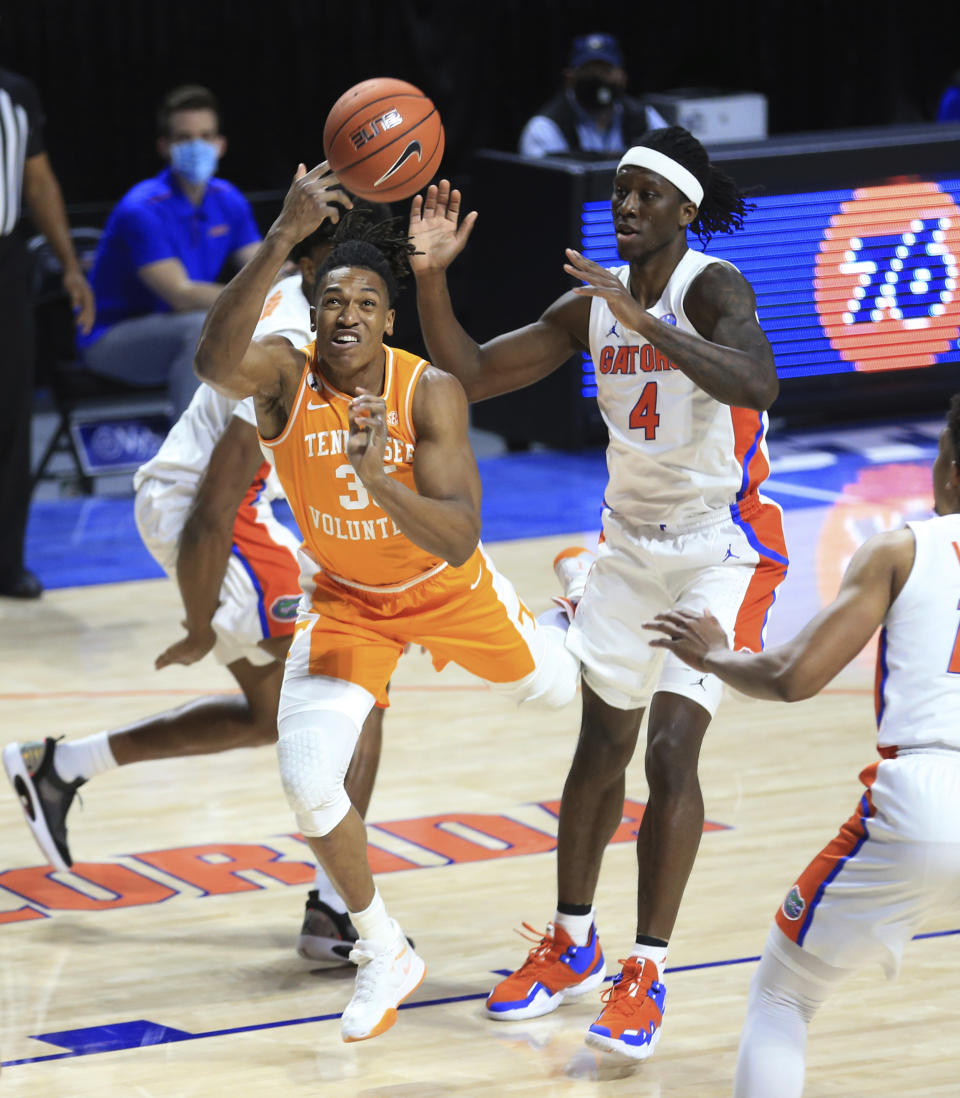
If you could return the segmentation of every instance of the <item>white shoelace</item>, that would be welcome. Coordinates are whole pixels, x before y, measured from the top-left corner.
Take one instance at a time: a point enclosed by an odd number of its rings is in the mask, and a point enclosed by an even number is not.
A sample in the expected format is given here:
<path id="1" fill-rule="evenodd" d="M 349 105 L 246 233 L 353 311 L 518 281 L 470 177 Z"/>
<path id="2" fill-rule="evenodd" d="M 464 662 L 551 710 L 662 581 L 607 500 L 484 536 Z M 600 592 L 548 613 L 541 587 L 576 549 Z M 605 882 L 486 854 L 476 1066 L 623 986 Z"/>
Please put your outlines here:
<path id="1" fill-rule="evenodd" d="M 367 1002 L 372 998 L 381 975 L 392 965 L 394 945 L 375 952 L 367 946 L 360 946 L 359 941 L 350 952 L 349 959 L 359 967 L 352 1002 Z"/>

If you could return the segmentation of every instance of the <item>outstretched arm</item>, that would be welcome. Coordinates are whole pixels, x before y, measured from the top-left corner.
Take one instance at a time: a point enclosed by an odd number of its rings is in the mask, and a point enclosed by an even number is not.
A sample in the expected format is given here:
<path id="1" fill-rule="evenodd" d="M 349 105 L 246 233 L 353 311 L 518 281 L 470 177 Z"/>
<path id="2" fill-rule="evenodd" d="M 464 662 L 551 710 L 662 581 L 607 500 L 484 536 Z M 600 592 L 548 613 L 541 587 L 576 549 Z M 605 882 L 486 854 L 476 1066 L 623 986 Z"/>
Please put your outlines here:
<path id="1" fill-rule="evenodd" d="M 882 622 L 911 571 L 915 553 L 914 537 L 907 529 L 870 538 L 855 554 L 848 567 L 836 599 L 811 620 L 791 641 L 760 653 L 732 652 L 720 623 L 708 612 L 700 614 L 679 610 L 657 615 L 654 620 L 643 625 L 664 635 L 650 641 L 652 646 L 669 649 L 697 670 L 714 674 L 744 694 L 772 700 L 795 701 L 813 696 L 826 686 L 866 645 Z"/>
<path id="2" fill-rule="evenodd" d="M 156 660 L 157 670 L 174 663 L 191 664 L 204 657 L 217 643 L 212 621 L 220 602 L 220 591 L 232 548 L 234 525 L 242 501 L 264 460 L 253 425 L 233 415 L 231 421 L 212 452 L 209 464 L 199 485 L 180 537 L 177 560 L 177 580 L 184 608 L 186 636 L 166 649 Z"/>
<path id="3" fill-rule="evenodd" d="M 352 202 L 324 161 L 308 173 L 301 163 L 285 199 L 282 211 L 253 256 L 222 291 L 208 312 L 195 357 L 195 369 L 200 378 L 225 395 L 239 399 L 252 395 L 275 400 L 281 400 L 287 378 L 299 374 L 304 359 L 286 340 L 273 337 L 256 340 L 252 338 L 268 292 L 293 246 L 311 233 L 326 219 L 338 221 L 341 207 L 352 207 Z"/>
<path id="4" fill-rule="evenodd" d="M 652 317 L 613 273 L 568 248 L 566 272 L 588 283 L 572 292 L 580 296 L 605 298 L 615 316 L 624 326 L 640 333 L 708 394 L 721 403 L 765 411 L 775 400 L 779 390 L 773 352 L 755 317 L 756 300 L 752 289 L 742 274 L 720 263 L 710 264 L 693 282 L 684 300 L 684 309 L 702 339 Z"/>
<path id="5" fill-rule="evenodd" d="M 465 246 L 478 216 L 473 211 L 460 222 L 461 193 L 444 180 L 428 189 L 425 197 L 418 195 L 413 199 L 409 232 L 418 252 L 409 259 L 417 282 L 417 300 L 422 330 L 432 363 L 459 379 L 472 403 L 524 387 L 548 375 L 575 352 L 585 347 L 590 302 L 580 302 L 570 294 L 564 295 L 534 323 L 479 345 L 467 334 L 455 316 L 447 287 L 446 269 Z"/>
<path id="6" fill-rule="evenodd" d="M 460 383 L 437 369 L 428 368 L 418 383 L 414 395 L 412 415 L 418 438 L 413 464 L 416 492 L 395 481 L 383 468 L 386 436 L 384 399 L 361 389 L 349 407 L 350 431 L 347 455 L 367 491 L 398 527 L 414 544 L 457 567 L 465 563 L 477 546 L 480 532 L 481 482 L 468 436 L 467 402 Z"/>

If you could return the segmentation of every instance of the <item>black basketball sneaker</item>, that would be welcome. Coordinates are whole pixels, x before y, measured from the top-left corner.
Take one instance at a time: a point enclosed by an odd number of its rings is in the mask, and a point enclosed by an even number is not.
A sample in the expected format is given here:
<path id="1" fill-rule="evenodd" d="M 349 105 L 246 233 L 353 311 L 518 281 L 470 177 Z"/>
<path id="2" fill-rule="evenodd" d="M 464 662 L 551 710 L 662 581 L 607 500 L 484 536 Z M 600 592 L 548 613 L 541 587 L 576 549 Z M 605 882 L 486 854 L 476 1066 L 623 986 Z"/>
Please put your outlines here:
<path id="1" fill-rule="evenodd" d="M 65 783 L 57 774 L 53 763 L 56 740 L 49 736 L 44 742 L 10 743 L 3 750 L 3 765 L 23 809 L 26 820 L 41 851 L 49 863 L 60 871 L 68 871 L 73 863 L 67 841 L 66 816 L 78 789 L 84 782 L 84 778 Z"/>

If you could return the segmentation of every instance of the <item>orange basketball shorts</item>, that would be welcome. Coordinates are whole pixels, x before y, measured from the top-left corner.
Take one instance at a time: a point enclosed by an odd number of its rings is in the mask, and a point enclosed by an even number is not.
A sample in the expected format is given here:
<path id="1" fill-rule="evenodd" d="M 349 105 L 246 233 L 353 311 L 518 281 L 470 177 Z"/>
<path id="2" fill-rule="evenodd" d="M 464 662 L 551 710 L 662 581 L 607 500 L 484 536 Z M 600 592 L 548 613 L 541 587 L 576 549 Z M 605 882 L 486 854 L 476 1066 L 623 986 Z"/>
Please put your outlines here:
<path id="1" fill-rule="evenodd" d="M 388 705 L 386 686 L 406 645 L 413 644 L 428 648 L 437 671 L 452 661 L 492 685 L 519 682 L 535 672 L 543 649 L 542 630 L 509 581 L 498 572 L 481 545 L 461 568 L 445 567 L 421 580 L 397 587 L 371 589 L 339 582 L 321 572 L 316 575 L 309 610 L 301 610 L 290 660 L 303 660 L 303 646 L 309 644 L 308 673 L 354 683 L 368 691 L 380 706 Z"/>

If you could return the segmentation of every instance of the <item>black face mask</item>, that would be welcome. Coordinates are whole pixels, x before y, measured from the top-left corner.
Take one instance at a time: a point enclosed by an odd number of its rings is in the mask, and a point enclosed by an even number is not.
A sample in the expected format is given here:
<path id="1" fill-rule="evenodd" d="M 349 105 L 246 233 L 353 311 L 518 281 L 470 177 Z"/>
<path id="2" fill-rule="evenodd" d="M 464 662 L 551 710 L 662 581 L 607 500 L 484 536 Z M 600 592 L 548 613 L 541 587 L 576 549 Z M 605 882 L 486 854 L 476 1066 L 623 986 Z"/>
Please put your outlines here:
<path id="1" fill-rule="evenodd" d="M 597 76 L 585 76 L 575 80 L 573 86 L 574 93 L 578 103 L 587 111 L 599 110 L 610 106 L 621 99 L 622 93 L 619 87 Z"/>

